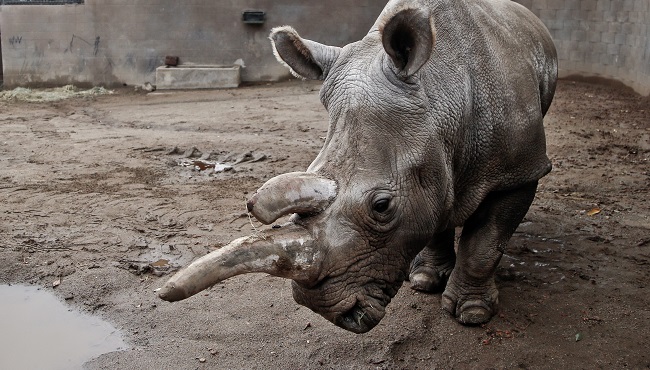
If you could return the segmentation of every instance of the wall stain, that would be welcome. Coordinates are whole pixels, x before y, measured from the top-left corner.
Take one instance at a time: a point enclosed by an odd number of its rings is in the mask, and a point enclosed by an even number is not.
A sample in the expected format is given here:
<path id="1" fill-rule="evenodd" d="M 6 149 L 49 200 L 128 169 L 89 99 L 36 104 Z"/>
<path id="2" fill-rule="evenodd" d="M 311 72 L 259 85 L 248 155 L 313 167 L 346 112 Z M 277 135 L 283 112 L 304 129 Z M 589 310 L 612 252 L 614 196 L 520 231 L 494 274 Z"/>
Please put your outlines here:
<path id="1" fill-rule="evenodd" d="M 14 46 L 22 43 L 22 36 L 11 36 L 13 37 L 9 38 L 9 42 L 11 46 Z"/>
<path id="2" fill-rule="evenodd" d="M 89 46 L 93 46 L 93 52 L 94 56 L 97 56 L 99 49 L 100 40 L 100 36 L 97 36 L 94 41 L 94 43 L 92 43 L 79 36 L 73 34 L 68 47 L 64 50 L 64 54 L 69 52 L 72 53 L 72 51 L 75 40 L 78 40 L 88 45 Z"/>

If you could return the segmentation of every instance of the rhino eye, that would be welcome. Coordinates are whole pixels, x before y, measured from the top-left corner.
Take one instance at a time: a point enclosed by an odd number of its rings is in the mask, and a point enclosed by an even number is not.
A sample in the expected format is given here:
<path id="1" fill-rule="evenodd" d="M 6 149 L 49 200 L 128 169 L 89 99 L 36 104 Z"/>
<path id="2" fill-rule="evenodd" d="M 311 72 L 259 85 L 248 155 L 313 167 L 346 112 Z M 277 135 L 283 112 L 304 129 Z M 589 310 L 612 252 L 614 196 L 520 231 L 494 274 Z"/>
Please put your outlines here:
<path id="1" fill-rule="evenodd" d="M 376 201 L 375 201 L 373 205 L 373 210 L 378 213 L 382 213 L 387 211 L 389 207 L 390 203 L 390 199 L 380 199 Z"/>

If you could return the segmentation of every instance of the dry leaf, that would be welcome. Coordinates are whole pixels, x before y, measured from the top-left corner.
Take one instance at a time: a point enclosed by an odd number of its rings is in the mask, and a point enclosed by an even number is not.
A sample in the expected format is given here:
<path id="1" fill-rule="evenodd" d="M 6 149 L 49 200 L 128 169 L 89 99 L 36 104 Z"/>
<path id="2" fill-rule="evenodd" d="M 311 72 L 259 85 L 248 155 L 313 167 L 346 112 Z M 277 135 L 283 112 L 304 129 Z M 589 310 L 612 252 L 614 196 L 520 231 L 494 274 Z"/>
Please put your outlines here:
<path id="1" fill-rule="evenodd" d="M 150 264 L 151 266 L 156 267 L 163 267 L 168 265 L 169 264 L 169 260 L 165 259 L 159 259 L 159 260 Z"/>
<path id="2" fill-rule="evenodd" d="M 601 211 L 602 210 L 598 208 L 594 208 L 587 212 L 588 217 L 589 216 L 593 216 L 600 213 Z"/>

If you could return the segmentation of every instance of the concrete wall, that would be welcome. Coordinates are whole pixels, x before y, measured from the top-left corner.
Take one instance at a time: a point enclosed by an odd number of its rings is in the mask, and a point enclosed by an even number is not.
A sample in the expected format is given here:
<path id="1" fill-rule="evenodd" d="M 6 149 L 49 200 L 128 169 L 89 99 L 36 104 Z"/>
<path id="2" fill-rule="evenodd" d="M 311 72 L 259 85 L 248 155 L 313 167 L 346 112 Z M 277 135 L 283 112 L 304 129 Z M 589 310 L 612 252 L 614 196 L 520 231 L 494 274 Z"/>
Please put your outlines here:
<path id="1" fill-rule="evenodd" d="M 288 72 L 273 57 L 268 35 L 272 27 L 288 24 L 293 25 L 304 37 L 339 46 L 361 39 L 367 32 L 385 4 L 387 0 L 358 0 L 353 2 L 342 0 L 317 1 L 301 0 L 86 0 L 82 5 L 3 5 L 0 15 L 2 51 L 5 87 L 61 85 L 71 83 L 79 85 L 115 85 L 120 84 L 139 85 L 145 82 L 155 83 L 155 68 L 164 64 L 165 55 L 179 56 L 181 63 L 208 64 L 230 64 L 241 58 L 247 67 L 242 70 L 242 81 L 270 81 L 289 77 Z M 263 25 L 247 25 L 242 22 L 242 10 L 265 10 L 267 19 Z"/>
<path id="2" fill-rule="evenodd" d="M 328 1 L 290 0 L 86 0 L 84 5 L 5 5 L 0 7 L 0 27 L 5 87 L 74 84 L 105 85 L 154 83 L 154 68 L 163 64 L 164 55 L 178 55 L 183 63 L 208 64 L 230 64 L 241 57 L 248 68 L 242 70 L 243 81 L 269 81 L 288 77 L 287 71 L 274 60 L 267 37 L 271 27 L 287 24 L 293 25 L 304 37 L 339 46 L 359 39 L 367 32 L 387 0 Z M 650 0 L 515 0 L 529 8 L 543 20 L 552 33 L 559 52 L 561 77 L 573 76 L 602 77 L 621 81 L 644 95 L 650 95 Z M 241 13 L 247 9 L 266 10 L 268 20 L 261 27 L 242 24 Z"/>
<path id="3" fill-rule="evenodd" d="M 3 72 L 2 53 L 2 6 L 0 6 L 0 88 L 2 88 L 3 84 Z"/>
<path id="4" fill-rule="evenodd" d="M 578 76 L 587 77 L 597 77 L 617 80 L 633 88 L 642 95 L 650 95 L 650 0 L 515 0 L 530 9 L 547 25 L 554 39 L 559 55 L 560 77 Z"/>

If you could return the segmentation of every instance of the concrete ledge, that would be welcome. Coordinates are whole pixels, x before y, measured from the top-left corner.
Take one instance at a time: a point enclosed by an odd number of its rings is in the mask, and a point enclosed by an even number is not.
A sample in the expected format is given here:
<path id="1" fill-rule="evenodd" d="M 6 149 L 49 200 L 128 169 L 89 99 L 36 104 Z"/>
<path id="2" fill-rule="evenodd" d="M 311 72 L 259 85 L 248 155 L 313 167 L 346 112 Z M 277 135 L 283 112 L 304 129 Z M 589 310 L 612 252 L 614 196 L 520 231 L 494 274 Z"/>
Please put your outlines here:
<path id="1" fill-rule="evenodd" d="M 240 65 L 234 65 L 226 66 L 220 65 L 180 65 L 176 67 L 168 67 L 164 66 L 156 69 L 156 89 L 205 89 L 234 88 L 238 87 L 241 81 L 240 74 Z"/>

